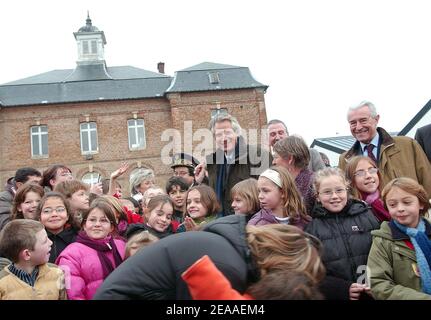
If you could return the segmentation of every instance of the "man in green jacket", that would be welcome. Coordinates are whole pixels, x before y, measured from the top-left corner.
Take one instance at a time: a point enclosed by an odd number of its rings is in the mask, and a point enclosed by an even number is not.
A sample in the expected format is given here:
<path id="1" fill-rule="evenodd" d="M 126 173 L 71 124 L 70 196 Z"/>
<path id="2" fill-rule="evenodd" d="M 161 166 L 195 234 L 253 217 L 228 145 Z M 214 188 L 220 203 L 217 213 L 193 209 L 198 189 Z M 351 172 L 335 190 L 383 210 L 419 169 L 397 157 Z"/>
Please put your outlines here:
<path id="1" fill-rule="evenodd" d="M 219 114 L 210 121 L 210 129 L 214 136 L 216 151 L 205 158 L 207 163 L 202 163 L 197 166 L 195 172 L 195 179 L 197 183 L 201 183 L 207 174 L 209 181 L 208 185 L 215 190 L 218 198 L 222 206 L 222 210 L 217 216 L 222 216 L 229 215 L 234 213 L 231 207 L 232 200 L 230 193 L 233 186 L 237 183 L 251 177 L 257 179 L 261 172 L 268 168 L 270 164 L 269 159 L 269 153 L 260 148 L 260 146 L 252 146 L 247 144 L 241 135 L 241 128 L 236 118 L 230 115 L 224 114 Z"/>
<path id="2" fill-rule="evenodd" d="M 348 161 L 353 157 L 357 155 L 361 155 L 368 156 L 376 162 L 382 176 L 381 189 L 391 180 L 398 177 L 409 177 L 419 182 L 425 189 L 430 197 L 431 195 L 431 166 L 424 152 L 418 143 L 413 139 L 403 136 L 391 137 L 383 128 L 377 127 L 380 115 L 378 115 L 375 107 L 371 102 L 363 101 L 356 107 L 350 108 L 347 116 L 350 127 L 351 133 L 357 140 L 350 150 L 346 151 L 340 156 L 339 163 L 339 168 L 344 170 Z"/>

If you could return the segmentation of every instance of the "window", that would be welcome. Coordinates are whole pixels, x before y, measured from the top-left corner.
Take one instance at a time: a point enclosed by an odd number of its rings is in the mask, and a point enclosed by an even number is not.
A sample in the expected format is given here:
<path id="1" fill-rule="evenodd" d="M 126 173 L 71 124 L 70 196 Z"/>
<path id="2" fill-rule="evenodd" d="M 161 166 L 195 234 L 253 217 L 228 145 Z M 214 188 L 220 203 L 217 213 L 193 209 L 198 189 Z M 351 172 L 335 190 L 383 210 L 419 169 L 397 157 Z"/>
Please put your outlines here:
<path id="1" fill-rule="evenodd" d="M 88 41 L 83 41 L 83 54 L 88 54 L 89 52 L 89 50 Z"/>
<path id="2" fill-rule="evenodd" d="M 132 120 L 128 120 L 128 133 L 129 149 L 132 150 L 138 149 L 142 149 L 146 148 L 145 130 L 144 121 L 143 119 L 130 119 Z"/>
<path id="3" fill-rule="evenodd" d="M 212 84 L 219 84 L 220 81 L 219 74 L 218 72 L 211 72 L 209 73 L 208 74 L 209 78 L 209 82 Z"/>
<path id="4" fill-rule="evenodd" d="M 48 156 L 48 131 L 47 126 L 32 126 L 30 129 L 31 139 L 31 143 L 32 157 L 37 157 Z"/>
<path id="5" fill-rule="evenodd" d="M 83 40 L 82 43 L 82 51 L 84 55 L 89 54 L 97 54 L 97 40 Z"/>
<path id="6" fill-rule="evenodd" d="M 98 151 L 97 126 L 96 128 L 96 122 L 90 122 L 86 123 L 81 123 L 80 126 L 81 150 L 84 155 L 85 154 L 97 153 Z"/>
<path id="7" fill-rule="evenodd" d="M 95 172 L 87 172 L 82 178 L 82 182 L 83 182 L 89 185 L 95 184 L 99 182 L 100 178 L 101 178 L 99 173 Z"/>
<path id="8" fill-rule="evenodd" d="M 97 54 L 97 42 L 96 40 L 92 40 L 91 43 L 91 53 L 93 54 Z"/>
<path id="9" fill-rule="evenodd" d="M 228 113 L 226 108 L 219 108 L 221 109 L 217 109 L 211 110 L 211 118 L 215 117 L 217 115 L 227 115 Z"/>

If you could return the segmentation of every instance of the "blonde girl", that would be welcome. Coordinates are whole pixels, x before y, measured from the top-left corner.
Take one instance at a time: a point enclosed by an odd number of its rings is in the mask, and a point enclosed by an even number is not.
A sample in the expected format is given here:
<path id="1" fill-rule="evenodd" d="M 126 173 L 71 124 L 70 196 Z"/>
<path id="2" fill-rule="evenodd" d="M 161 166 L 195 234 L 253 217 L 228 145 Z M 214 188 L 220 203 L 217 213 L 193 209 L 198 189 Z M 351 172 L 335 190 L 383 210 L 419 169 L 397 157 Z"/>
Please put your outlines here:
<path id="1" fill-rule="evenodd" d="M 379 228 L 379 223 L 365 202 L 349 197 L 349 185 L 343 172 L 337 168 L 326 168 L 315 173 L 314 186 L 318 203 L 313 210 L 313 220 L 306 226 L 305 231 L 313 235 L 322 241 L 324 250 L 322 259 L 327 271 L 327 275 L 332 279 L 327 283 L 332 290 L 326 293 L 328 299 L 346 299 L 357 300 L 361 298 L 370 297 L 370 291 L 367 283 L 357 283 L 363 274 L 371 244 L 371 231 Z"/>
<path id="2" fill-rule="evenodd" d="M 307 214 L 302 198 L 290 174 L 285 168 L 276 166 L 263 172 L 257 181 L 259 194 L 259 199 L 261 210 L 254 215 L 248 223 L 250 225 L 257 225 L 255 226 L 278 223 L 294 225 L 302 229 L 311 219 Z"/>
<path id="3" fill-rule="evenodd" d="M 127 242 L 125 252 L 125 259 L 126 259 L 134 255 L 137 251 L 150 245 L 158 240 L 158 238 L 150 233 L 148 230 L 144 230 L 131 235 Z"/>
<path id="4" fill-rule="evenodd" d="M 232 208 L 236 214 L 245 215 L 250 219 L 254 214 L 260 210 L 260 205 L 258 196 L 257 179 L 250 178 L 235 184 L 231 191 Z"/>

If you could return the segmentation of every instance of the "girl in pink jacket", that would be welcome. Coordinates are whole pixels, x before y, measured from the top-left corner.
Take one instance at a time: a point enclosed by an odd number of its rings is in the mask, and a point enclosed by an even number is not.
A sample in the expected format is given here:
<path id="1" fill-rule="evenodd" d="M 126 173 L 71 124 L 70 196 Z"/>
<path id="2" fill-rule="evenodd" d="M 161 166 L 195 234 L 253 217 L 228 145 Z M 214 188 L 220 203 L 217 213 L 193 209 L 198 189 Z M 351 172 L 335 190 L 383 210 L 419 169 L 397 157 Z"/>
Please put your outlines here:
<path id="1" fill-rule="evenodd" d="M 104 280 L 124 259 L 125 247 L 125 242 L 119 239 L 115 239 L 112 235 L 117 226 L 114 212 L 112 208 L 104 202 L 96 202 L 83 214 L 82 229 L 77 236 L 76 242 L 69 245 L 60 255 L 55 262 L 64 270 L 66 279 L 66 288 L 69 300 L 88 300 L 92 298 L 98 288 Z"/>

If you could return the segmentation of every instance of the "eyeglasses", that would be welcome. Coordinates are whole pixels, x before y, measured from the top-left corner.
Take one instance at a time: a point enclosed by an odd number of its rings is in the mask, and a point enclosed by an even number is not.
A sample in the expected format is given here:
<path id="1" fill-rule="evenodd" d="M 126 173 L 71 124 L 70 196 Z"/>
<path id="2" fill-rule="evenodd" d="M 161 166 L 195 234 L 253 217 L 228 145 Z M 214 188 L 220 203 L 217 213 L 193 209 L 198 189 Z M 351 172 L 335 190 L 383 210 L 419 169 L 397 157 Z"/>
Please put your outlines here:
<path id="1" fill-rule="evenodd" d="M 331 197 L 334 192 L 338 195 L 341 195 L 347 192 L 347 189 L 345 188 L 338 188 L 340 189 L 330 190 L 326 190 L 318 193 L 326 197 Z"/>
<path id="2" fill-rule="evenodd" d="M 46 207 L 48 208 L 44 208 L 42 211 L 43 214 L 52 214 L 54 210 L 57 213 L 63 213 L 67 210 L 66 209 L 65 207 L 60 207 L 54 208 Z"/>
<path id="3" fill-rule="evenodd" d="M 177 176 L 184 176 L 189 175 L 189 171 L 178 171 L 180 172 L 174 171 L 174 174 L 172 175 Z"/>
<path id="4" fill-rule="evenodd" d="M 350 128 L 351 127 L 356 127 L 358 122 L 362 125 L 366 125 L 371 118 L 371 116 L 365 118 L 363 118 L 356 120 L 349 121 Z"/>
<path id="5" fill-rule="evenodd" d="M 366 176 L 367 171 L 370 175 L 375 174 L 378 172 L 378 168 L 370 168 L 366 170 L 359 170 L 354 173 L 354 176 L 358 176 L 362 177 Z"/>
<path id="6" fill-rule="evenodd" d="M 86 222 L 92 225 L 96 225 L 98 223 L 108 225 L 106 224 L 111 224 L 111 221 L 105 218 L 102 218 L 98 220 L 99 219 L 93 218 L 89 218 L 91 219 L 86 219 Z"/>

